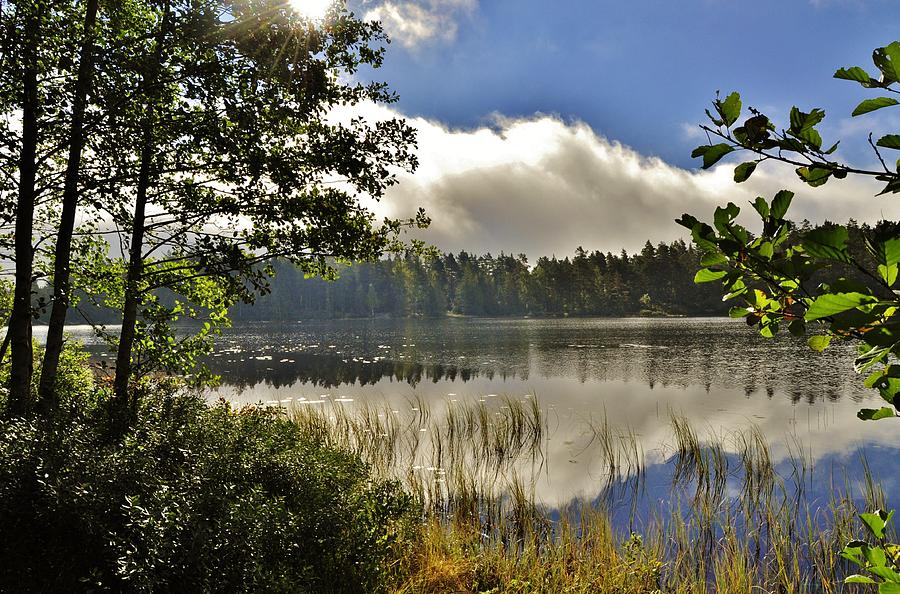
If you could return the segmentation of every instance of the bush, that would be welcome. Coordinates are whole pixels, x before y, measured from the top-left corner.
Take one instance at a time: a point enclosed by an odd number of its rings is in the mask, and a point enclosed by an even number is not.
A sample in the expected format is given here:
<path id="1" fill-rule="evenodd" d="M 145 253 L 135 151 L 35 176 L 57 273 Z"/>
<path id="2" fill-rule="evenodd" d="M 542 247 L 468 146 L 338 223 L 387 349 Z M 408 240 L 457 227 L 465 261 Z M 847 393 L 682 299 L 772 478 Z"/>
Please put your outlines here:
<path id="1" fill-rule="evenodd" d="M 233 410 L 224 402 L 210 407 L 200 397 L 180 391 L 170 384 L 155 382 L 143 397 L 138 423 L 122 440 L 111 442 L 100 404 L 80 414 L 63 414 L 51 421 L 0 420 L 0 591 L 70 591 L 74 590 L 363 592 L 380 591 L 397 542 L 411 525 L 414 504 L 396 484 L 371 480 L 368 470 L 356 457 L 326 446 L 277 413 L 253 409 Z"/>

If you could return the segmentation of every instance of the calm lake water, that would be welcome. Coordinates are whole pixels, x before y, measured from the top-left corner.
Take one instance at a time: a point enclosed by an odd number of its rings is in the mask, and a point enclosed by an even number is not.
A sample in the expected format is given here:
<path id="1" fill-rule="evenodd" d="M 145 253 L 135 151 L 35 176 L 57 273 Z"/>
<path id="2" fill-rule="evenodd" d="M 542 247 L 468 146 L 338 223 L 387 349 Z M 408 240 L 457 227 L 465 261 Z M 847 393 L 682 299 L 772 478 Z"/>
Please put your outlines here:
<path id="1" fill-rule="evenodd" d="M 672 414 L 686 417 L 701 437 L 717 438 L 729 450 L 733 434 L 756 427 L 770 444 L 774 464 L 782 464 L 800 452 L 815 465 L 810 480 L 812 488 L 822 490 L 836 476 L 858 481 L 861 455 L 866 455 L 889 493 L 898 467 L 894 462 L 900 441 L 900 421 L 862 422 L 854 414 L 862 406 L 879 407 L 881 402 L 873 391 L 866 390 L 852 368 L 852 347 L 840 344 L 819 355 L 807 349 L 804 340 L 785 335 L 772 340 L 763 339 L 738 319 L 446 319 L 436 320 L 353 320 L 242 324 L 228 331 L 209 360 L 212 370 L 223 377 L 223 385 L 210 395 L 238 403 L 314 407 L 378 405 L 402 415 L 423 403 L 436 414 L 466 402 L 484 402 L 488 406 L 503 407 L 504 398 L 537 399 L 548 420 L 547 453 L 533 482 L 539 500 L 553 507 L 575 498 L 594 498 L 608 483 L 608 469 L 599 456 L 593 427 L 604 422 L 620 434 L 635 438 L 644 460 L 647 497 L 665 497 L 671 473 Z M 84 328 L 73 333 L 85 337 Z"/>

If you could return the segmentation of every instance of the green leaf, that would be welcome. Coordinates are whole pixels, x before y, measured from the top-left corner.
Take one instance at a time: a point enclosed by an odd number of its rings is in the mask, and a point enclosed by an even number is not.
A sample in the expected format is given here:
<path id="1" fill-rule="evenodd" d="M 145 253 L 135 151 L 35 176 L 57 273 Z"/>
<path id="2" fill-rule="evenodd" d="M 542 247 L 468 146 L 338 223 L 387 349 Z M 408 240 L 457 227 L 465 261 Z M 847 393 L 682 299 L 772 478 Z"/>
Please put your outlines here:
<path id="1" fill-rule="evenodd" d="M 771 207 L 771 217 L 774 219 L 779 220 L 783 219 L 788 210 L 794 195 L 793 192 L 785 190 L 780 190 L 773 199 Z"/>
<path id="2" fill-rule="evenodd" d="M 797 136 L 816 150 L 820 150 L 823 142 L 821 135 L 814 129 L 803 129 Z"/>
<path id="3" fill-rule="evenodd" d="M 802 238 L 801 243 L 806 254 L 810 256 L 848 263 L 852 262 L 847 247 L 849 232 L 845 226 L 834 226 L 832 227 L 819 227 L 808 233 Z"/>
<path id="4" fill-rule="evenodd" d="M 764 219 L 768 218 L 770 212 L 769 205 L 763 197 L 757 197 L 755 201 L 752 204 L 754 208 L 760 215 Z"/>
<path id="5" fill-rule="evenodd" d="M 708 117 L 712 122 L 712 123 L 718 127 L 722 126 L 725 124 L 724 120 L 719 118 L 714 115 L 706 108 L 705 112 Z M 714 100 L 714 105 L 716 106 L 716 110 L 719 111 L 720 109 L 718 103 Z"/>
<path id="6" fill-rule="evenodd" d="M 812 187 L 817 187 L 826 183 L 828 179 L 832 174 L 832 169 L 827 169 L 814 167 L 810 168 L 806 167 L 798 167 L 796 172 L 802 180 Z"/>
<path id="7" fill-rule="evenodd" d="M 891 134 L 883 136 L 876 142 L 876 145 L 881 147 L 893 149 L 900 150 L 900 135 Z"/>
<path id="8" fill-rule="evenodd" d="M 758 164 L 756 161 L 752 161 L 739 164 L 734 171 L 734 181 L 737 183 L 741 183 L 747 180 L 751 176 Z"/>
<path id="9" fill-rule="evenodd" d="M 900 179 L 894 176 L 879 176 L 875 178 L 881 181 L 886 181 L 888 182 L 883 190 L 875 196 L 880 196 L 889 193 L 896 193 L 900 192 Z"/>
<path id="10" fill-rule="evenodd" d="M 857 373 L 863 373 L 879 362 L 885 359 L 890 352 L 890 348 L 886 347 L 872 348 L 867 345 L 860 346 L 860 355 L 854 360 L 854 368 Z"/>
<path id="11" fill-rule="evenodd" d="M 872 86 L 872 83 L 878 83 L 863 68 L 856 66 L 852 67 L 838 69 L 834 74 L 834 78 L 855 81 L 860 83 L 867 87 Z"/>
<path id="12" fill-rule="evenodd" d="M 808 113 L 803 112 L 796 107 L 792 107 L 790 115 L 790 119 L 791 131 L 796 134 L 804 130 L 811 129 L 825 118 L 825 112 L 817 108 Z"/>
<path id="13" fill-rule="evenodd" d="M 806 331 L 806 325 L 802 319 L 794 319 L 789 325 L 788 330 L 793 336 L 800 337 L 804 335 Z"/>
<path id="14" fill-rule="evenodd" d="M 759 247 L 758 252 L 762 257 L 768 260 L 771 260 L 774 254 L 774 245 L 770 242 L 763 242 Z"/>
<path id="15" fill-rule="evenodd" d="M 675 220 L 676 223 L 688 229 L 689 230 L 693 230 L 694 226 L 700 222 L 692 215 L 685 213 L 680 218 Z"/>
<path id="16" fill-rule="evenodd" d="M 865 237 L 866 248 L 879 264 L 889 266 L 900 263 L 900 237 L 889 237 L 886 239 L 874 239 L 869 237 Z"/>
<path id="17" fill-rule="evenodd" d="M 718 104 L 719 110 L 725 125 L 729 127 L 739 118 L 742 106 L 740 95 L 736 92 L 732 92 L 724 101 Z"/>
<path id="18" fill-rule="evenodd" d="M 866 304 L 873 303 L 877 301 L 874 297 L 860 293 L 852 292 L 854 293 L 827 293 L 819 296 L 810 306 L 806 313 L 805 318 L 806 321 L 812 321 L 837 314 Z"/>
<path id="19" fill-rule="evenodd" d="M 796 107 L 792 107 L 790 115 L 790 134 L 803 141 L 808 145 L 818 150 L 822 147 L 822 139 L 820 134 L 815 130 L 815 126 L 823 120 L 825 116 L 825 112 L 817 108 L 808 113 L 801 111 Z M 803 147 L 791 147 L 789 142 L 787 142 L 788 146 L 789 150 L 803 150 Z"/>
<path id="20" fill-rule="evenodd" d="M 807 342 L 811 349 L 817 352 L 823 352 L 829 345 L 833 337 L 829 335 L 817 335 L 809 338 Z"/>
<path id="21" fill-rule="evenodd" d="M 713 145 L 706 145 L 695 148 L 691 155 L 693 158 L 702 157 L 703 161 L 702 169 L 707 169 L 713 166 L 723 157 L 734 150 L 733 146 L 723 143 Z"/>
<path id="22" fill-rule="evenodd" d="M 772 319 L 767 316 L 761 319 L 759 334 L 766 338 L 773 338 L 779 332 L 779 323 L 777 319 Z"/>
<path id="23" fill-rule="evenodd" d="M 888 287 L 892 287 L 897 280 L 898 272 L 898 265 L 895 263 L 890 266 L 878 265 L 878 271 L 880 275 L 887 285 Z"/>
<path id="24" fill-rule="evenodd" d="M 871 389 L 885 380 L 885 370 L 881 369 L 870 374 L 864 381 L 864 386 L 869 389 Z"/>
<path id="25" fill-rule="evenodd" d="M 887 402 L 893 405 L 895 409 L 900 409 L 900 402 L 895 403 L 896 397 L 900 389 L 900 379 L 893 377 L 883 377 L 877 384 L 877 388 L 881 397 Z"/>
<path id="26" fill-rule="evenodd" d="M 894 511 L 886 512 L 883 510 L 877 510 L 873 513 L 863 513 L 859 515 L 860 520 L 864 523 L 870 531 L 876 538 L 880 539 L 884 538 L 884 530 L 886 526 L 890 521 L 893 515 Z"/>
<path id="27" fill-rule="evenodd" d="M 873 60 L 875 64 L 883 74 L 883 83 L 887 84 L 900 81 L 900 42 L 895 41 L 885 47 L 877 48 L 873 53 Z"/>
<path id="28" fill-rule="evenodd" d="M 704 267 L 719 265 L 728 263 L 728 259 L 725 255 L 720 252 L 711 252 L 704 254 L 700 261 L 700 265 Z"/>
<path id="29" fill-rule="evenodd" d="M 900 594 L 900 584 L 891 582 L 884 582 L 879 584 L 878 589 L 878 594 Z"/>
<path id="30" fill-rule="evenodd" d="M 696 284 L 715 281 L 721 279 L 727 275 L 727 271 L 715 271 L 707 268 L 703 268 L 696 273 L 694 280 Z"/>
<path id="31" fill-rule="evenodd" d="M 900 104 L 900 102 L 895 99 L 887 97 L 881 97 L 862 101 L 852 112 L 852 116 L 859 116 L 882 108 Z"/>
<path id="32" fill-rule="evenodd" d="M 740 211 L 739 207 L 730 201 L 725 207 L 717 207 L 714 213 L 714 225 L 721 233 L 725 234 L 727 230 L 727 225 L 729 224 L 739 215 Z"/>
<path id="33" fill-rule="evenodd" d="M 873 574 L 884 579 L 888 584 L 900 584 L 900 574 L 898 574 L 886 565 L 884 566 L 869 567 L 869 571 Z M 886 556 L 884 549 L 878 548 L 882 555 Z"/>
<path id="34" fill-rule="evenodd" d="M 796 139 L 792 138 L 786 138 L 779 141 L 779 145 L 783 150 L 787 150 L 797 152 L 804 152 L 806 148 L 803 143 Z"/>
<path id="35" fill-rule="evenodd" d="M 708 253 L 714 252 L 718 250 L 716 243 L 714 243 L 715 237 L 715 232 L 707 225 L 701 223 L 696 225 L 692 230 L 692 238 L 695 244 L 701 249 Z"/>
<path id="36" fill-rule="evenodd" d="M 862 420 L 879 420 L 896 416 L 896 415 L 893 409 L 887 407 L 883 407 L 879 409 L 862 409 L 857 412 L 857 417 Z"/>
<path id="37" fill-rule="evenodd" d="M 869 546 L 865 541 L 857 540 L 853 540 L 847 543 L 840 553 L 841 556 L 860 565 L 861 560 L 860 557 L 862 553 L 862 548 Z"/>
<path id="38" fill-rule="evenodd" d="M 745 308 L 736 307 L 732 307 L 729 311 L 729 317 L 737 319 L 738 318 L 742 318 L 747 316 L 751 312 Z"/>
<path id="39" fill-rule="evenodd" d="M 869 577 L 857 574 L 848 576 L 849 577 L 845 578 L 844 583 L 857 583 L 874 584 L 878 582 Z"/>

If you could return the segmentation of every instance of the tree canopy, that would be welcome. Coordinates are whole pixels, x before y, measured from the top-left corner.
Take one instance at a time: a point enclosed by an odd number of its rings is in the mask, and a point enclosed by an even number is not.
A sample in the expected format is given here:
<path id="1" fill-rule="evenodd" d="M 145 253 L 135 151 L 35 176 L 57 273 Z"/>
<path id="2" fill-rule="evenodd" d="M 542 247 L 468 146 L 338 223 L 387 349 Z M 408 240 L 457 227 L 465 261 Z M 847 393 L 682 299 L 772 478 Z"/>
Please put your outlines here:
<path id="1" fill-rule="evenodd" d="M 15 226 L 14 239 L 3 238 L 16 267 L 15 295 L 9 327 L 12 362 L 9 405 L 19 414 L 32 409 L 31 321 L 50 305 L 50 328 L 40 388 L 41 400 L 53 408 L 54 377 L 67 313 L 79 294 L 124 311 L 120 332 L 105 335 L 118 350 L 114 396 L 122 411 L 137 410 L 127 393 L 132 378 L 154 370 L 186 371 L 226 319 L 227 307 L 265 292 L 272 258 L 288 259 L 307 273 L 329 276 L 334 262 L 372 259 L 396 247 L 403 226 L 428 224 L 422 212 L 414 219 L 377 221 L 360 199 L 379 198 L 396 180 L 396 171 L 415 169 L 414 130 L 400 119 L 372 122 L 357 118 L 345 123 L 330 117 L 335 106 L 396 100 L 385 84 L 354 82 L 359 69 L 380 67 L 387 39 L 378 23 L 359 20 L 337 1 L 322 20 L 310 19 L 282 0 L 130 0 L 125 2 L 14 0 L 0 12 L 2 147 L 2 221 Z M 197 335 L 176 337 L 170 323 L 186 317 L 207 321 Z M 53 287 L 49 304 L 35 301 L 35 282 Z"/>

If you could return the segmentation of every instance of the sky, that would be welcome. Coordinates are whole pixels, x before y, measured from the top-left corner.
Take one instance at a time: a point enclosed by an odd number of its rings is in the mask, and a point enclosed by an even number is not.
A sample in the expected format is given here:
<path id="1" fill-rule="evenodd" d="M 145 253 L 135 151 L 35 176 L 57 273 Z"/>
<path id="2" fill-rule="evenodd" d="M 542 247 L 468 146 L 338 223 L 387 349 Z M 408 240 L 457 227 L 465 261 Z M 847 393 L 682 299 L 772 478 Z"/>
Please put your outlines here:
<path id="1" fill-rule="evenodd" d="M 360 106 L 368 118 L 403 116 L 418 129 L 420 168 L 414 175 L 404 175 L 376 210 L 380 214 L 404 217 L 423 205 L 434 224 L 420 236 L 445 251 L 526 253 L 532 260 L 541 255 L 569 256 L 578 248 L 637 252 L 645 241 L 670 241 L 686 235 L 673 221 L 684 211 L 709 220 L 716 205 L 732 201 L 750 211 L 747 202 L 759 194 L 770 197 L 782 187 L 796 191 L 793 217 L 821 220 L 900 218 L 900 197 L 874 197 L 878 187 L 867 180 L 849 179 L 813 190 L 801 184 L 789 167 L 763 166 L 745 185 L 732 183 L 733 162 L 702 172 L 690 151 L 705 140 L 698 127 L 717 90 L 742 92 L 745 106 L 755 106 L 781 122 L 792 105 L 824 108 L 828 115 L 820 128 L 827 143 L 842 139 L 838 157 L 851 164 L 869 167 L 875 160 L 865 136 L 900 131 L 900 107 L 851 119 L 850 112 L 859 101 L 874 95 L 857 85 L 831 78 L 837 67 L 859 65 L 872 71 L 871 50 L 900 38 L 900 2 L 894 0 L 633 0 L 629 2 L 520 0 L 351 0 L 350 9 L 364 18 L 380 20 L 392 38 L 381 70 L 363 75 L 387 82 L 400 98 L 393 106 Z"/>

